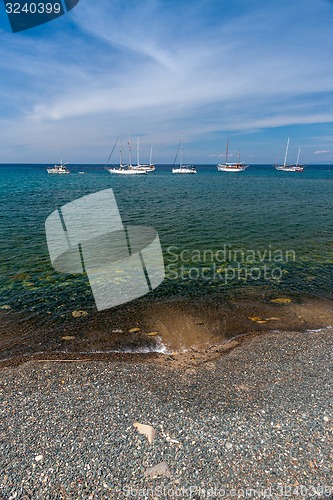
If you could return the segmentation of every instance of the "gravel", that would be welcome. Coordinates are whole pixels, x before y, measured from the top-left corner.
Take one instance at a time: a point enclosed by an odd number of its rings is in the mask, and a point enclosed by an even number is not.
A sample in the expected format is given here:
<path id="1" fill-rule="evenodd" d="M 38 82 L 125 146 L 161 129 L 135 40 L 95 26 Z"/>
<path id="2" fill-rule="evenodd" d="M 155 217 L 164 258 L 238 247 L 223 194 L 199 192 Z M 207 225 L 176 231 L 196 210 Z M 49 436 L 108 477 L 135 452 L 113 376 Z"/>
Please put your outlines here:
<path id="1" fill-rule="evenodd" d="M 216 360 L 205 363 L 196 362 L 191 367 L 175 368 L 172 363 L 163 366 L 153 362 L 29 362 L 15 368 L 5 368 L 0 372 L 1 388 L 1 418 L 0 499 L 44 499 L 193 498 L 278 498 L 333 499 L 333 447 L 332 376 L 333 330 L 303 333 L 272 333 L 253 338 Z M 133 425 L 135 421 L 156 428 L 156 436 L 152 445 Z M 168 473 L 151 477 L 147 470 L 164 462 L 159 470 L 167 468 Z"/>

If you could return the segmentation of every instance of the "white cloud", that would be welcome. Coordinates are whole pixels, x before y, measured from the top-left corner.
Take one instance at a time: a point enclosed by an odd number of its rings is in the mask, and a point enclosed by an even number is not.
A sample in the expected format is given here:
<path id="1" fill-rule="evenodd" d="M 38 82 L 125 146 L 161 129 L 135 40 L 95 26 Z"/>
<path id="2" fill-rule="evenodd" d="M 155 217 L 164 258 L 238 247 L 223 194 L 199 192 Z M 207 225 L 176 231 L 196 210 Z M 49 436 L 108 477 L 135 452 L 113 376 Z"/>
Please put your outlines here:
<path id="1" fill-rule="evenodd" d="M 191 141 L 213 139 L 229 132 L 247 133 L 293 125 L 306 126 L 333 122 L 331 56 L 333 48 L 329 19 L 333 20 L 333 8 L 322 0 L 308 0 L 300 6 L 284 0 L 278 4 L 256 0 L 243 12 L 226 14 L 221 7 L 219 19 L 213 17 L 213 3 L 196 1 L 173 4 L 151 0 L 145 2 L 101 1 L 97 4 L 82 0 L 72 12 L 77 25 L 76 32 L 57 33 L 55 37 L 6 37 L 6 47 L 0 48 L 0 66 L 7 75 L 0 88 L 3 101 L 12 104 L 3 130 L 9 144 L 22 143 L 35 148 L 34 134 L 39 134 L 40 141 L 54 148 L 57 143 L 73 141 L 73 145 L 104 144 L 121 131 L 130 129 L 162 144 L 173 143 L 182 129 Z M 316 26 L 316 38 L 306 35 Z"/>

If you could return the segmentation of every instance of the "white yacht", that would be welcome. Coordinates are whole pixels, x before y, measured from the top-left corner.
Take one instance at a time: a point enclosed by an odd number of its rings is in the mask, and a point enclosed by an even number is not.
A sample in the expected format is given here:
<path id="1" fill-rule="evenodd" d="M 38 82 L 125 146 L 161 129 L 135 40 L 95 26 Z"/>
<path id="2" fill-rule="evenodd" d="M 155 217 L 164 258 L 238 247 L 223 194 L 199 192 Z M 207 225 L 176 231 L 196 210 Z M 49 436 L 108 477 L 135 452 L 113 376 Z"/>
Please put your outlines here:
<path id="1" fill-rule="evenodd" d="M 183 162 L 183 136 L 181 136 L 180 144 L 179 145 L 174 162 L 172 170 L 173 175 L 174 174 L 196 174 L 197 172 L 195 167 L 191 165 L 183 165 L 182 160 Z M 180 161 L 179 165 L 176 166 L 176 164 L 177 158 L 180 151 Z"/>
<path id="2" fill-rule="evenodd" d="M 61 160 L 59 165 L 53 165 L 55 166 L 51 168 L 47 168 L 47 172 L 50 174 L 70 174 L 70 170 L 66 167 L 67 163 L 62 163 L 62 160 Z"/>
<path id="3" fill-rule="evenodd" d="M 223 164 L 219 164 L 217 165 L 217 169 L 218 171 L 229 172 L 240 172 L 245 170 L 248 166 L 249 165 L 244 165 L 244 163 L 240 161 L 240 152 L 238 152 L 238 161 L 232 163 L 228 162 L 228 157 L 229 139 L 227 140 L 226 149 L 226 156 L 225 163 Z"/>
<path id="4" fill-rule="evenodd" d="M 143 169 L 139 169 L 135 168 L 136 167 L 132 165 L 131 156 L 131 148 L 130 151 L 130 163 L 127 165 L 122 163 L 122 138 L 120 135 L 120 159 L 119 166 L 113 167 L 109 167 L 105 166 L 106 170 L 111 174 L 124 175 L 147 175 L 147 171 Z M 117 143 L 119 139 L 119 135 L 111 153 L 108 160 L 109 161 L 111 157 Z M 130 141 L 129 144 L 130 146 Z"/>
<path id="5" fill-rule="evenodd" d="M 289 147 L 290 137 L 288 137 L 285 154 L 284 161 L 283 165 L 278 164 L 274 165 L 275 169 L 279 171 L 290 172 L 302 172 L 304 169 L 304 165 L 299 164 L 299 160 L 301 148 L 299 148 L 298 153 L 297 160 L 295 164 L 287 164 L 287 160 L 288 152 Z"/>
<path id="6" fill-rule="evenodd" d="M 151 172 L 155 171 L 155 166 L 152 162 L 152 148 L 151 146 L 150 155 L 150 163 L 148 164 L 141 164 L 140 161 L 140 147 L 139 136 L 137 139 L 137 164 L 133 166 L 132 165 L 132 169 L 137 170 L 143 170 L 147 172 Z"/>

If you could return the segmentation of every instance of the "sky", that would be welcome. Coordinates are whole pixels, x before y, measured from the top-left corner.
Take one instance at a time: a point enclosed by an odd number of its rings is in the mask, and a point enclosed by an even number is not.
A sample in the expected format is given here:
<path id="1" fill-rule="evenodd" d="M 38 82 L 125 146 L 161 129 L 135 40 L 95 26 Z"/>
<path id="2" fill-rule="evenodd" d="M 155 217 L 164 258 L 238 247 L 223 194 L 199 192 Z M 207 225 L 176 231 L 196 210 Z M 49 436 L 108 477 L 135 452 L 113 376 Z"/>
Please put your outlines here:
<path id="1" fill-rule="evenodd" d="M 77 6 L 64 16 L 38 27 L 18 33 L 12 33 L 2 3 L 0 14 L 0 163 L 53 163 L 62 159 L 71 163 L 105 163 L 119 134 L 130 135 L 133 143 L 140 137 L 140 160 L 147 163 L 151 144 L 154 149 L 153 161 L 157 163 L 173 163 L 182 133 L 184 137 L 184 161 L 196 164 L 214 164 L 224 159 L 226 142 L 229 137 L 229 162 L 240 150 L 241 160 L 251 164 L 282 162 L 287 139 L 290 135 L 289 161 L 295 161 L 300 146 L 302 163 L 333 164 L 333 0 L 97 0 L 80 0 Z M 113 162 L 118 160 L 116 151 Z"/>

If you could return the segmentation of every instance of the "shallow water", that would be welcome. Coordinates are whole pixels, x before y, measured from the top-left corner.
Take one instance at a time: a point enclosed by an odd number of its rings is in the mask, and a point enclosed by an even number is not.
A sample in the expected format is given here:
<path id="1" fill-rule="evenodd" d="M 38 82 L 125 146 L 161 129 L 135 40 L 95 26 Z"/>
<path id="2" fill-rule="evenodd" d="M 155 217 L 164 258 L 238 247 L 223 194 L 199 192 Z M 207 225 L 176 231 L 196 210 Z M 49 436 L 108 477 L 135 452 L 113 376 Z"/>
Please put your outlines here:
<path id="1" fill-rule="evenodd" d="M 167 279 L 157 288 L 142 300 L 159 301 L 180 297 L 197 298 L 212 296 L 237 300 L 241 291 L 249 296 L 268 295 L 287 295 L 299 298 L 310 296 L 331 298 L 333 277 L 333 166 L 308 166 L 303 173 L 276 172 L 271 166 L 251 166 L 244 172 L 236 174 L 219 173 L 214 166 L 197 166 L 198 175 L 176 176 L 171 174 L 171 166 L 158 166 L 154 173 L 136 177 L 112 176 L 99 165 L 70 166 L 72 174 L 65 176 L 50 176 L 43 165 L 0 165 L 0 219 L 1 227 L 0 254 L 0 307 L 7 307 L 6 314 L 2 316 L 2 325 L 20 320 L 20 328 L 24 330 L 26 318 L 45 328 L 63 328 L 67 321 L 72 321 L 71 312 L 76 309 L 96 311 L 87 276 L 61 274 L 52 269 L 48 254 L 44 227 L 45 219 L 57 208 L 82 196 L 109 188 L 113 189 L 124 224 L 153 226 L 158 232 L 163 249 Z M 77 174 L 84 169 L 85 175 Z"/>

